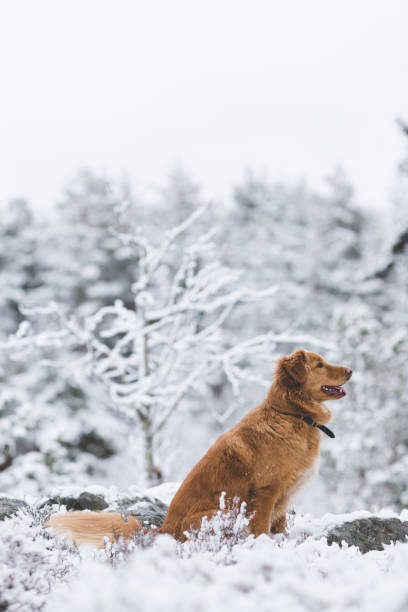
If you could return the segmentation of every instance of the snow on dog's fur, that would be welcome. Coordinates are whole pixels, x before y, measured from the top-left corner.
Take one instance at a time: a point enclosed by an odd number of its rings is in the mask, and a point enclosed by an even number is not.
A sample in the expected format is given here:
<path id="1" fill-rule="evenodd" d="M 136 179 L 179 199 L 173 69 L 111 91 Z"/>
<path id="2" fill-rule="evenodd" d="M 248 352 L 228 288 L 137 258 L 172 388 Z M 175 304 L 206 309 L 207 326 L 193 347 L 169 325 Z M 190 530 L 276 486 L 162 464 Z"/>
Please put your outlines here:
<path id="1" fill-rule="evenodd" d="M 203 518 L 210 518 L 218 512 L 220 496 L 224 491 L 227 499 L 238 499 L 245 502 L 250 519 L 249 530 L 255 536 L 265 533 L 285 531 L 287 506 L 291 498 L 312 472 L 319 453 L 320 431 L 296 416 L 309 417 L 316 423 L 324 425 L 331 419 L 331 413 L 323 401 L 330 399 L 339 399 L 346 394 L 341 386 L 351 377 L 351 370 L 343 366 L 331 366 L 317 353 L 299 350 L 278 360 L 274 380 L 264 401 L 250 412 L 232 429 L 219 437 L 185 479 L 172 500 L 160 532 L 170 534 L 183 542 L 186 532 L 199 529 Z M 119 513 L 73 512 L 53 516 L 47 524 L 59 532 L 66 533 L 76 542 L 104 546 L 104 536 L 112 540 L 120 536 L 129 539 L 134 532 L 141 529 L 140 523 L 132 517 L 126 522 Z"/>

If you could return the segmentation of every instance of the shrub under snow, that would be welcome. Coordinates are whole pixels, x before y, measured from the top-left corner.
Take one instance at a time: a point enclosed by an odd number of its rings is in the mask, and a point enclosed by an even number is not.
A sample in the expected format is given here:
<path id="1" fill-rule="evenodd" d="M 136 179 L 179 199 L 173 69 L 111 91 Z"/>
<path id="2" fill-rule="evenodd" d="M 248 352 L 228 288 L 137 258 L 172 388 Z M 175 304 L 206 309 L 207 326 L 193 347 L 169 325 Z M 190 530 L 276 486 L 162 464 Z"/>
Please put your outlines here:
<path id="1" fill-rule="evenodd" d="M 224 611 L 245 612 L 249 610 L 287 612 L 309 611 L 354 612 L 405 612 L 408 604 L 408 584 L 406 578 L 406 569 L 408 561 L 408 547 L 405 543 L 388 547 L 384 552 L 371 552 L 363 555 L 355 548 L 340 548 L 335 545 L 329 547 L 314 523 L 300 518 L 289 538 L 262 536 L 256 539 L 245 539 L 233 545 L 226 555 L 207 551 L 203 547 L 194 551 L 189 542 L 181 545 L 168 536 L 156 537 L 150 547 L 135 549 L 127 560 L 115 567 L 95 560 L 82 566 L 78 575 L 68 587 L 63 585 L 55 591 L 46 608 L 47 612 L 70 612 L 74 609 L 85 609 L 89 612 L 131 612 L 159 612 Z"/>
<path id="2" fill-rule="evenodd" d="M 42 524 L 46 516 L 44 512 L 25 513 L 20 511 L 18 516 L 11 518 L 0 523 L 0 610 L 10 612 L 34 612 L 43 609 L 55 584 L 66 582 L 72 575 L 79 560 L 78 552 L 52 537 L 43 529 Z"/>

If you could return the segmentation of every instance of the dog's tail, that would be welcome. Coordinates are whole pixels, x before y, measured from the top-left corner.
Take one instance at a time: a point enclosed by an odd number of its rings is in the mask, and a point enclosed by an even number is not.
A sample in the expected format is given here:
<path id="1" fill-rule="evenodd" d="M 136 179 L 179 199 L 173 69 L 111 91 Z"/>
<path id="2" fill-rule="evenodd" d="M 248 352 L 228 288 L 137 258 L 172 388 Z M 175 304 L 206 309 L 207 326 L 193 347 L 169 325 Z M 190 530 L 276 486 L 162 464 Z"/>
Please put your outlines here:
<path id="1" fill-rule="evenodd" d="M 121 537 L 127 540 L 136 532 L 142 529 L 140 522 L 131 515 L 126 521 L 118 512 L 100 512 L 74 511 L 52 516 L 45 525 L 46 528 L 52 528 L 58 533 L 64 535 L 77 545 L 84 544 L 88 544 L 97 548 L 103 548 L 107 537 L 112 542 Z"/>

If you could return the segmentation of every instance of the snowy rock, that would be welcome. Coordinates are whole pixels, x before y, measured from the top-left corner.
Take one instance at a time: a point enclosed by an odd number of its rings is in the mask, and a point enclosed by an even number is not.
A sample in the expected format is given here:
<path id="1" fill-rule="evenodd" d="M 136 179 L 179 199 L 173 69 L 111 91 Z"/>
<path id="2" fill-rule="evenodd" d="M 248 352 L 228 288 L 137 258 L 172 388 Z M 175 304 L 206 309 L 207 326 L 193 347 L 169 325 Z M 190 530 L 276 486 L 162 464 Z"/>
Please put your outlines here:
<path id="1" fill-rule="evenodd" d="M 87 510 L 98 511 L 106 509 L 109 505 L 103 496 L 86 491 L 81 493 L 79 496 L 63 496 L 57 495 L 43 502 L 40 507 L 43 508 L 44 506 L 56 504 L 66 506 L 67 510 Z"/>
<path id="2" fill-rule="evenodd" d="M 40 508 L 54 504 L 66 506 L 66 510 L 87 510 L 98 511 L 108 509 L 118 511 L 124 514 L 133 515 L 146 526 L 151 525 L 156 527 L 160 527 L 167 512 L 168 505 L 154 496 L 141 493 L 111 497 L 108 493 L 94 493 L 89 491 L 64 492 L 52 496 L 41 503 Z"/>
<path id="3" fill-rule="evenodd" d="M 350 522 L 346 522 L 335 527 L 327 534 L 327 541 L 329 545 L 335 543 L 342 544 L 343 542 L 350 546 L 356 546 L 363 554 L 373 550 L 384 550 L 383 545 L 398 542 L 406 542 L 408 535 L 408 521 L 402 521 L 397 518 L 389 518 L 369 517 L 354 520 Z"/>
<path id="4" fill-rule="evenodd" d="M 8 518 L 17 513 L 18 510 L 24 509 L 28 510 L 29 508 L 28 504 L 22 500 L 6 497 L 0 497 L 0 520 L 5 520 L 3 519 Z"/>
<path id="5" fill-rule="evenodd" d="M 158 527 L 162 525 L 165 516 L 167 512 L 168 506 L 160 500 L 154 497 L 147 496 L 139 497 L 126 497 L 121 499 L 115 504 L 119 511 L 133 515 L 144 525 L 150 525 Z"/>

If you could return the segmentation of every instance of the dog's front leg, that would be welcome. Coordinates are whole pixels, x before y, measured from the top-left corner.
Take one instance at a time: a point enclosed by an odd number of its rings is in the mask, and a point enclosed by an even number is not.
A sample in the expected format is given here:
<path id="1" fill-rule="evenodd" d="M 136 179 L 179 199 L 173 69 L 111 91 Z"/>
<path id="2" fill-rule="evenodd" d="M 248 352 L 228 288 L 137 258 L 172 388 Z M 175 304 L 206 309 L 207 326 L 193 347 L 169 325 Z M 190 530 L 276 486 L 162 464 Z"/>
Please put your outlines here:
<path id="1" fill-rule="evenodd" d="M 268 491 L 261 490 L 255 494 L 248 505 L 248 513 L 249 515 L 253 514 L 250 523 L 250 527 L 251 531 L 256 537 L 262 534 L 269 534 L 270 532 L 273 515 L 277 496 Z"/>
<path id="2" fill-rule="evenodd" d="M 274 508 L 271 522 L 270 531 L 272 534 L 285 533 L 286 527 L 286 517 L 287 509 L 289 502 L 289 497 L 284 495 L 279 499 Z"/>
<path id="3" fill-rule="evenodd" d="M 274 534 L 285 533 L 286 527 L 286 511 L 285 513 L 279 516 L 274 516 L 271 523 L 270 529 L 270 533 Z"/>

